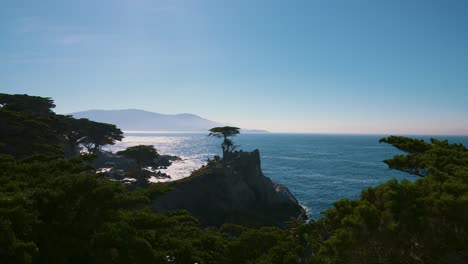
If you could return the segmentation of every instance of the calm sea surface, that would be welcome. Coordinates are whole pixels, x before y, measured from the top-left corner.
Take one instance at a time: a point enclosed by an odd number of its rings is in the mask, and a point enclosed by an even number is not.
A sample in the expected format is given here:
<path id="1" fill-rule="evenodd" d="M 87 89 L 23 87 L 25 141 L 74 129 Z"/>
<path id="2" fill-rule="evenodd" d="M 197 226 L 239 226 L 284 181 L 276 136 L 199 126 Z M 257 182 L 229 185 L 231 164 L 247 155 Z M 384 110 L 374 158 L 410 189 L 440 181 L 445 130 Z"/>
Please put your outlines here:
<path id="1" fill-rule="evenodd" d="M 325 135 L 303 134 L 273 134 L 243 134 L 234 138 L 234 142 L 244 151 L 260 150 L 263 173 L 274 181 L 287 186 L 303 206 L 307 208 L 310 216 L 315 219 L 321 217 L 321 212 L 331 207 L 333 202 L 342 198 L 357 198 L 363 188 L 374 186 L 394 178 L 398 180 L 406 179 L 413 180 L 417 177 L 390 169 L 381 161 L 402 153 L 396 149 L 386 144 L 379 144 L 378 139 L 384 136 L 372 135 Z M 117 151 L 133 145 L 143 144 L 154 145 L 161 154 L 176 155 L 182 157 L 183 161 L 174 163 L 171 167 L 164 171 L 175 179 L 186 177 L 194 170 L 204 164 L 207 158 L 221 154 L 219 139 L 209 138 L 206 134 L 186 133 L 126 133 L 123 141 L 107 149 Z M 435 136 L 439 139 L 446 139 L 454 143 L 462 143 L 468 147 L 468 137 L 442 136 Z"/>

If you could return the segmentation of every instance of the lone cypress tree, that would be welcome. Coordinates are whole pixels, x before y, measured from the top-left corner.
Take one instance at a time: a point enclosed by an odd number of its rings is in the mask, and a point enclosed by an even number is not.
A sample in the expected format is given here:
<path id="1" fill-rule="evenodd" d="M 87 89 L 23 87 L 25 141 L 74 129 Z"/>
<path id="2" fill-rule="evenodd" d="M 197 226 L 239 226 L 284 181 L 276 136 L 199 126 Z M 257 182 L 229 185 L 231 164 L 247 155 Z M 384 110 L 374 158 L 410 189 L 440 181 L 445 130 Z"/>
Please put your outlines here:
<path id="1" fill-rule="evenodd" d="M 234 145 L 232 140 L 228 137 L 232 137 L 237 135 L 240 134 L 240 128 L 236 127 L 226 126 L 222 127 L 216 127 L 212 128 L 209 130 L 210 132 L 208 136 L 219 138 L 223 138 L 223 142 L 222 142 L 221 146 L 223 153 L 223 166 L 225 165 L 229 158 L 229 154 L 234 150 L 236 146 Z"/>

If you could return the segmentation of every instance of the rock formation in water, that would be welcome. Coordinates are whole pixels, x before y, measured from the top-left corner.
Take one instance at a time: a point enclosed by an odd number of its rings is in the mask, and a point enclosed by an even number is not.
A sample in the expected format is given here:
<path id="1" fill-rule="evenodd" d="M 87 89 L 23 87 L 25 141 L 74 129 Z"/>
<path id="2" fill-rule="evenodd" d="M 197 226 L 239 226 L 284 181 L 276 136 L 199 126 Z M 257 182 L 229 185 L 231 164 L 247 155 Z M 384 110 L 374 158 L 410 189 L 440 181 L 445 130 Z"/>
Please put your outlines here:
<path id="1" fill-rule="evenodd" d="M 292 218 L 296 218 L 303 221 L 307 218 L 305 211 L 287 188 L 279 184 L 273 182 L 268 178 L 264 176 L 261 167 L 259 151 L 249 152 L 237 152 L 233 153 L 226 168 L 222 168 L 219 162 L 210 162 L 205 166 L 193 173 L 190 177 L 170 183 L 171 190 L 153 201 L 153 209 L 158 212 L 171 210 L 184 209 L 200 220 L 204 226 L 219 226 L 225 223 L 232 223 L 253 226 L 274 226 L 285 227 L 285 222 Z"/>
<path id="2" fill-rule="evenodd" d="M 154 165 L 151 167 L 147 167 L 140 171 L 139 172 L 138 166 L 135 160 L 109 152 L 102 152 L 97 154 L 95 159 L 92 162 L 94 168 L 103 175 L 108 178 L 126 183 L 138 184 L 140 186 L 147 186 L 149 183 L 148 179 L 152 177 L 159 179 L 164 179 L 171 178 L 170 176 L 160 171 L 160 169 L 167 169 L 175 161 L 179 161 L 182 159 L 178 156 L 166 155 L 159 155 L 157 159 L 154 160 Z M 140 182 L 135 180 L 140 177 Z M 139 176 L 138 174 L 143 174 Z"/>

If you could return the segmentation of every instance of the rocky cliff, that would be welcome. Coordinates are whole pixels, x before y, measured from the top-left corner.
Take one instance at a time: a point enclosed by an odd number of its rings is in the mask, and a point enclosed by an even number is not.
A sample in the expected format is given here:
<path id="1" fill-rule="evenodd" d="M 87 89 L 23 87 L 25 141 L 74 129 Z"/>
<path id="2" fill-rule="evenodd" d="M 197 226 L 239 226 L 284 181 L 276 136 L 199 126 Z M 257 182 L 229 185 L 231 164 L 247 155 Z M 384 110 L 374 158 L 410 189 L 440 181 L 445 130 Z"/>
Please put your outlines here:
<path id="1" fill-rule="evenodd" d="M 251 152 L 237 152 L 233 153 L 226 168 L 222 168 L 219 162 L 212 162 L 193 173 L 190 177 L 170 183 L 172 190 L 154 200 L 152 208 L 156 211 L 162 211 L 182 209 L 186 209 L 206 226 L 219 226 L 225 223 L 233 223 L 254 226 L 277 226 L 284 227 L 286 221 L 292 217 L 302 220 L 306 220 L 305 210 L 301 207 L 296 199 L 286 187 L 273 182 L 262 174 L 259 150 Z"/>

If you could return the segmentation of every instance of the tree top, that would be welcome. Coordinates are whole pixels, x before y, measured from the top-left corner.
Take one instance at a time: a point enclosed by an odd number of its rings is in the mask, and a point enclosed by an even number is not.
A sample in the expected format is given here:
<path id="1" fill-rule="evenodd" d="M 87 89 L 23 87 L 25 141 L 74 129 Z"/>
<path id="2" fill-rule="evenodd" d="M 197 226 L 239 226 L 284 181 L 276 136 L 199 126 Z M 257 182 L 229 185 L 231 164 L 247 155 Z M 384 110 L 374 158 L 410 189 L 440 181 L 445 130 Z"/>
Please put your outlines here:
<path id="1" fill-rule="evenodd" d="M 222 127 L 215 127 L 210 129 L 209 132 L 210 130 L 209 136 L 218 137 L 227 137 L 234 136 L 238 134 L 240 134 L 240 128 L 236 127 L 226 126 Z"/>

